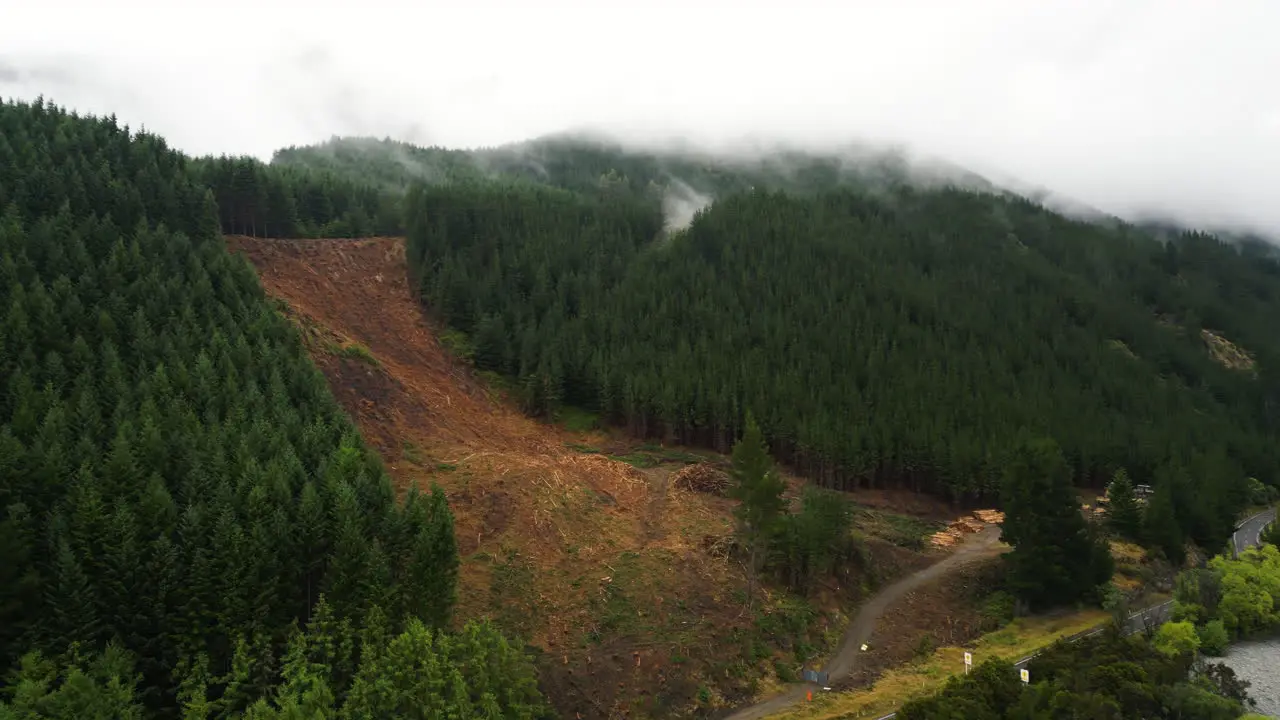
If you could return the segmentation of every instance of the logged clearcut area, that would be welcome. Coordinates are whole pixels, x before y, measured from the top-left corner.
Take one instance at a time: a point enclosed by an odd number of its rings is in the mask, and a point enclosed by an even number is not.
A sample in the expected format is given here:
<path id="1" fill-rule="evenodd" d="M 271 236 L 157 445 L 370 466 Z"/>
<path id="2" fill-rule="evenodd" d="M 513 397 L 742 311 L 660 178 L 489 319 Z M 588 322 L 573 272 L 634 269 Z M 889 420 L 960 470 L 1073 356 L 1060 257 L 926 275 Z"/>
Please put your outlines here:
<path id="1" fill-rule="evenodd" d="M 229 247 L 250 259 L 268 293 L 301 330 L 308 348 L 334 393 L 381 455 L 397 485 L 440 483 L 450 499 L 461 558 L 460 613 L 492 615 L 539 648 L 549 696 L 562 709 L 590 717 L 613 706 L 619 711 L 646 695 L 668 693 L 674 705 L 695 692 L 706 667 L 735 658 L 738 650 L 722 654 L 719 645 L 750 621 L 733 592 L 744 584 L 741 567 L 717 548 L 732 536 L 731 502 L 720 496 L 727 478 L 714 455 L 699 456 L 683 451 L 636 451 L 636 442 L 596 432 L 574 432 L 523 416 L 441 345 L 439 327 L 409 291 L 402 238 L 271 240 L 229 236 Z M 873 541 L 874 560 L 885 579 L 904 570 L 921 569 L 877 597 L 831 650 L 844 658 L 865 640 L 888 605 L 907 589 L 999 552 L 995 526 L 942 562 L 942 555 L 918 557 L 892 543 Z M 916 618 L 897 617 L 877 630 L 877 643 L 901 649 L 877 656 L 862 683 L 922 632 L 932 632 L 950 585 L 921 594 Z M 946 517 L 946 509 L 925 499 L 886 494 L 883 503 Z M 849 660 L 836 660 L 835 674 L 843 681 L 853 667 Z M 922 523 L 914 536 L 895 542 L 921 542 L 932 526 Z M 615 459 L 589 449 L 591 442 L 608 449 Z M 873 536 L 882 532 L 867 515 L 865 522 Z M 875 505 L 875 493 L 860 499 Z"/>
<path id="2" fill-rule="evenodd" d="M 252 260 L 267 291 L 302 330 L 312 355 L 334 392 L 384 459 L 397 485 L 440 483 L 454 512 L 462 568 L 459 606 L 465 614 L 493 614 L 546 652 L 546 667 L 559 667 L 559 697 L 576 697 L 583 713 L 657 682 L 682 635 L 709 636 L 738 611 L 724 606 L 736 568 L 701 549 L 707 538 L 727 536 L 729 515 L 723 499 L 686 490 L 668 484 L 669 466 L 643 471 L 627 463 L 571 448 L 585 439 L 520 415 L 474 379 L 472 370 L 450 357 L 408 287 L 402 239 L 264 240 L 233 236 L 229 245 Z M 583 637 L 604 634 L 611 643 L 598 647 Z"/>

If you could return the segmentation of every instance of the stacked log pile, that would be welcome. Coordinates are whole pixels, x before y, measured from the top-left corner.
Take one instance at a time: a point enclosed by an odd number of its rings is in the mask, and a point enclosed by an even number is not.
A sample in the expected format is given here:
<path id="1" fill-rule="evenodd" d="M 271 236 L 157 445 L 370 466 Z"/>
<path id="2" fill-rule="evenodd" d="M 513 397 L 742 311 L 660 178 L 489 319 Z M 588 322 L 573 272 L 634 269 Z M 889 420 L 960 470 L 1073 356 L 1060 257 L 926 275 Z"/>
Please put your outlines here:
<path id="1" fill-rule="evenodd" d="M 992 524 L 999 524 L 1003 522 L 1005 517 L 1003 512 L 996 510 L 987 509 L 985 510 L 978 510 L 974 511 L 973 515 L 985 523 Z"/>
<path id="2" fill-rule="evenodd" d="M 930 539 L 930 544 L 935 547 L 944 548 L 952 547 L 963 541 L 965 535 L 978 532 L 988 525 L 1001 523 L 1004 519 L 1004 514 L 998 510 L 985 509 L 975 511 L 969 516 L 963 517 L 950 523 L 946 529 L 933 534 Z"/>

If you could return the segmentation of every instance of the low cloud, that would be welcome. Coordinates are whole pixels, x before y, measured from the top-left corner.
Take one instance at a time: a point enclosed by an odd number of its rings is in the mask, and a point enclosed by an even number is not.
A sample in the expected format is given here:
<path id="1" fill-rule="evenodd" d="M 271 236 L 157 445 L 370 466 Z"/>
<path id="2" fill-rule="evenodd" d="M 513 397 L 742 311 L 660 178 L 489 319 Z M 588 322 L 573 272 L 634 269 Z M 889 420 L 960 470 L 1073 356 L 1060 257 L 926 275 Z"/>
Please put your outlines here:
<path id="1" fill-rule="evenodd" d="M 1280 95 L 1269 92 L 1280 55 L 1270 29 L 1280 24 L 1280 5 L 1270 0 L 1238 0 L 1224 5 L 1187 0 L 1134 0 L 1119 5 L 1056 0 L 1029 3 L 1016 0 L 870 0 L 853 4 L 800 0 L 785 4 L 658 0 L 648 3 L 488 0 L 403 4 L 377 0 L 342 7 L 288 0 L 231 0 L 212 6 L 127 0 L 110 4 L 55 0 L 6 8 L 0 46 L 0 95 L 29 99 L 41 95 L 79 110 L 115 114 L 135 127 L 144 124 L 191 153 L 247 153 L 268 159 L 275 148 L 320 141 L 334 134 L 388 137 L 455 147 L 491 146 L 573 128 L 593 128 L 641 143 L 660 137 L 682 136 L 691 147 L 716 148 L 734 139 L 755 138 L 828 149 L 858 141 L 942 159 L 987 178 L 1008 177 L 1079 206 L 1126 217 L 1155 214 L 1202 225 L 1280 230 Z"/>
<path id="2" fill-rule="evenodd" d="M 700 193 L 683 181 L 678 179 L 672 179 L 668 186 L 663 198 L 664 227 L 666 231 L 673 232 L 685 229 L 689 226 L 697 213 L 710 205 L 713 199 L 711 196 Z"/>

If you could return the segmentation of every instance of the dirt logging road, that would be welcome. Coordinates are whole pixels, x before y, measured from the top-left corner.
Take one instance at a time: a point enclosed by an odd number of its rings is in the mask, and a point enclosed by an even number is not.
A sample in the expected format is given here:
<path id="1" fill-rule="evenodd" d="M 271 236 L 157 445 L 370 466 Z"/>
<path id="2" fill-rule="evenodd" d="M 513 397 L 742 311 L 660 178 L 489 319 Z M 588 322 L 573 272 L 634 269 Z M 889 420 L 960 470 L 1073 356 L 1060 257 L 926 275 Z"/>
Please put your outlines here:
<path id="1" fill-rule="evenodd" d="M 981 531 L 970 536 L 949 555 L 940 561 L 901 579 L 881 591 L 864 603 L 846 630 L 835 654 L 823 669 L 828 675 L 828 682 L 834 684 L 848 677 L 857 669 L 862 652 L 861 646 L 872 641 L 877 622 L 887 609 L 907 594 L 968 564 L 995 557 L 1009 548 L 999 541 L 1000 527 L 995 525 L 989 525 Z M 777 714 L 803 699 L 813 686 L 801 685 L 783 694 L 727 715 L 723 720 L 756 720 Z"/>

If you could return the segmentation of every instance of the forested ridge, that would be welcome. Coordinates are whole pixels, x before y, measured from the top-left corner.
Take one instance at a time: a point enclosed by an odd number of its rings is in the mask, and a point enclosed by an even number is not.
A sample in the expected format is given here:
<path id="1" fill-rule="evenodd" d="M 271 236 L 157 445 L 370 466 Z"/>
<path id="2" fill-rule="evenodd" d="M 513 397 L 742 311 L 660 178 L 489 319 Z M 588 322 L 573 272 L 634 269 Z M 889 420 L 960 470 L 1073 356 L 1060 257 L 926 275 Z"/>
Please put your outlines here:
<path id="1" fill-rule="evenodd" d="M 330 173 L 391 189 L 413 183 L 404 210 L 412 274 L 428 307 L 466 337 L 459 349 L 481 367 L 510 377 L 527 411 L 552 414 L 562 403 L 586 407 L 640 434 L 727 449 L 753 411 L 778 457 L 828 487 L 903 486 L 968 500 L 994 496 L 1012 452 L 1030 437 L 1051 436 L 1061 446 L 1076 484 L 1101 487 L 1121 468 L 1170 494 L 1183 534 L 1214 548 L 1224 541 L 1252 477 L 1276 484 L 1277 343 L 1269 327 L 1280 308 L 1280 266 L 1272 249 L 1254 240 L 1228 243 L 1206 233 L 1074 220 L 961 173 L 923 178 L 887 154 L 860 164 L 847 158 L 779 154 L 745 161 L 627 151 L 608 143 L 551 139 L 467 153 L 374 140 L 341 140 L 278 152 L 273 164 Z M 675 234 L 664 217 L 664 202 L 693 195 L 713 203 Z"/>
<path id="2" fill-rule="evenodd" d="M 318 145 L 284 148 L 274 153 L 270 166 L 326 174 L 399 195 L 416 182 L 431 184 L 489 181 L 511 181 L 550 185 L 576 192 L 622 194 L 656 200 L 674 186 L 682 186 L 699 194 L 718 197 L 759 187 L 799 192 L 816 192 L 843 185 L 872 190 L 906 182 L 926 188 L 955 184 L 994 192 L 995 186 L 984 178 L 960 168 L 936 162 L 911 161 L 903 152 L 852 145 L 822 153 L 791 147 L 747 147 L 738 156 L 681 148 L 634 150 L 608 139 L 559 134 L 500 146 L 470 150 L 418 146 L 389 139 L 335 137 Z"/>
<path id="3" fill-rule="evenodd" d="M 395 196 L 370 184 L 346 180 L 329 173 L 268 166 L 252 157 L 201 157 L 191 162 L 195 178 L 213 191 L 218 208 L 219 223 L 224 232 L 259 237 L 352 237 L 399 234 L 402 230 L 398 201 Z"/>
<path id="4" fill-rule="evenodd" d="M 114 118 L 80 117 L 39 100 L 0 106 L 0 445 L 0 717 L 249 717 L 280 717 L 341 707 L 342 717 L 439 717 L 445 714 L 532 717 L 542 712 L 528 660 L 487 625 L 471 625 L 455 639 L 450 633 L 458 561 L 451 515 L 442 492 L 412 490 L 399 502 L 377 456 L 369 451 L 309 360 L 295 331 L 268 301 L 247 261 L 226 251 L 218 226 L 239 223 L 208 185 L 234 165 L 188 160 L 154 136 L 120 127 Z M 309 184 L 305 175 L 263 171 L 269 204 L 291 196 L 303 203 L 260 229 L 284 232 L 290 219 L 322 224 L 309 204 L 342 183 Z M 333 194 L 358 203 L 359 193 Z"/>
<path id="5" fill-rule="evenodd" d="M 729 450 L 754 415 L 773 455 L 829 488 L 906 487 L 966 501 L 1011 497 L 1032 473 L 1048 476 L 1056 505 L 1073 505 L 1068 483 L 1100 486 L 1120 471 L 1157 489 L 1142 518 L 1141 538 L 1177 559 L 1186 537 L 1215 550 L 1227 539 L 1237 512 L 1260 493 L 1248 477 L 1276 486 L 1280 346 L 1270 328 L 1280 306 L 1280 264 L 1266 247 L 1190 232 L 1162 237 L 1132 225 L 1075 221 L 962 175 L 920 177 L 889 155 L 867 161 L 781 153 L 746 162 L 641 153 L 564 138 L 480 151 L 421 149 L 375 140 L 282 150 L 269 165 L 246 157 L 189 158 L 108 118 L 82 118 L 43 102 L 0 104 L 0 519 L 0 665 L 5 666 L 0 715 L 74 717 L 78 708 L 106 707 L 105 716 L 269 717 L 326 711 L 346 718 L 405 713 L 535 717 L 543 711 L 527 658 L 484 622 L 451 631 L 457 553 L 444 494 L 424 489 L 401 500 L 244 260 L 226 253 L 218 232 L 287 237 L 406 233 L 410 277 L 428 309 L 449 325 L 455 351 L 505 378 L 528 413 L 548 415 L 574 404 L 641 435 Z M 1075 557 L 1089 583 L 1107 574 L 1105 562 Z"/>

